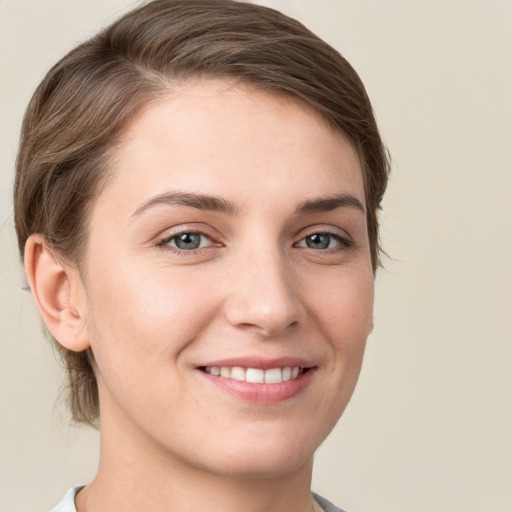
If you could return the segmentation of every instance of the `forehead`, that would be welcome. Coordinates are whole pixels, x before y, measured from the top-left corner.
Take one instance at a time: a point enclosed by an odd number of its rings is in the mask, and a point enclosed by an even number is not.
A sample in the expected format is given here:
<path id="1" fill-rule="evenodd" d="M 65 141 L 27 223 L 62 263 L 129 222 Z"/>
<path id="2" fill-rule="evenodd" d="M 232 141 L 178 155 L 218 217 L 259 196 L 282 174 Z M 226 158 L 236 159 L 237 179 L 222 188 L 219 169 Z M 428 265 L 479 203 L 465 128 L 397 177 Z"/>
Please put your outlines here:
<path id="1" fill-rule="evenodd" d="M 173 87 L 166 95 L 147 104 L 129 126 L 117 150 L 112 170 L 114 175 L 105 189 L 119 199 L 120 192 L 126 204 L 139 201 L 141 196 L 162 193 L 169 189 L 176 189 L 220 195 L 242 202 L 259 194 L 261 200 L 272 198 L 269 190 L 280 189 L 283 195 L 324 195 L 335 186 L 358 196 L 364 205 L 362 173 L 358 157 L 352 145 L 341 132 L 333 129 L 324 118 L 310 107 L 290 97 L 271 94 L 251 86 L 232 83 L 220 80 L 204 80 Z"/>

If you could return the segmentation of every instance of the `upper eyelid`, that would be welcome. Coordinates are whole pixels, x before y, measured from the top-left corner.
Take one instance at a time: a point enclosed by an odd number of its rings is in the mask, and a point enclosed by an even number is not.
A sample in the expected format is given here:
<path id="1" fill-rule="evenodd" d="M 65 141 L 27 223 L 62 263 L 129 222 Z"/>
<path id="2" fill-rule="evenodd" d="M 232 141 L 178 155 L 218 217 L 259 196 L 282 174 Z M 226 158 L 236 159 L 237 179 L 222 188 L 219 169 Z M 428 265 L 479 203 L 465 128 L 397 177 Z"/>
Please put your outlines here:
<path id="1" fill-rule="evenodd" d="M 190 224 L 180 224 L 176 226 L 168 228 L 164 230 L 157 236 L 158 240 L 161 240 L 165 238 L 169 239 L 186 233 L 195 233 L 200 234 L 212 239 L 216 239 L 221 238 L 217 231 L 208 227 L 201 223 L 188 223 Z M 196 226 L 198 224 L 201 226 Z"/>
<path id="2" fill-rule="evenodd" d="M 311 226 L 301 231 L 301 232 L 298 236 L 298 241 L 303 239 L 314 234 L 320 234 L 331 235 L 350 242 L 353 242 L 353 237 L 344 229 L 338 227 L 332 226 L 325 226 L 321 227 L 317 226 Z"/>

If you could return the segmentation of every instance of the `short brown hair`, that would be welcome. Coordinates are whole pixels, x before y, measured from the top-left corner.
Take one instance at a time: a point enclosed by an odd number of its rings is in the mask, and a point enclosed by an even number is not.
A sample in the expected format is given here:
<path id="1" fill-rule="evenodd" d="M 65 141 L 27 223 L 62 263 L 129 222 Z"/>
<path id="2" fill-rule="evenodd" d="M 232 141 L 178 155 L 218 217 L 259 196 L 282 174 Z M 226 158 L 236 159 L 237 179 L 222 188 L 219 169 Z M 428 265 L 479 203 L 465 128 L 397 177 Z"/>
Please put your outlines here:
<path id="1" fill-rule="evenodd" d="M 70 52 L 51 69 L 37 89 L 30 103 L 23 123 L 14 189 L 15 223 L 21 256 L 28 237 L 34 233 L 43 233 L 51 248 L 79 267 L 87 240 L 88 214 L 108 175 L 109 160 L 128 123 L 147 102 L 168 92 L 173 82 L 199 77 L 230 78 L 276 93 L 296 98 L 313 108 L 333 126 L 345 134 L 357 150 L 362 163 L 367 211 L 367 224 L 374 271 L 379 263 L 378 212 L 387 183 L 389 168 L 386 154 L 364 86 L 350 64 L 335 50 L 298 22 L 270 8 L 229 0 L 155 0 L 127 14 L 92 38 Z M 98 394 L 91 351 L 73 352 L 56 345 L 60 350 L 69 375 L 69 402 L 73 418 L 79 422 L 94 424 L 98 418 Z"/>

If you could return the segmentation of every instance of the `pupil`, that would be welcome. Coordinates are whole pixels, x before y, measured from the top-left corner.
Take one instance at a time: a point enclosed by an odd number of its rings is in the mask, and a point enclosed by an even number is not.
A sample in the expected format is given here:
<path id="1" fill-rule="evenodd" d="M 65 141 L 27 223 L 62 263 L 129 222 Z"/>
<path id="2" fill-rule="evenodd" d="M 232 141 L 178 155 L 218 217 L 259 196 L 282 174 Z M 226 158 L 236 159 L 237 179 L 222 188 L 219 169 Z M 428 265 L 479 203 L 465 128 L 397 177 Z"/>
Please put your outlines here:
<path id="1" fill-rule="evenodd" d="M 310 248 L 319 249 L 324 249 L 328 247 L 330 240 L 330 236 L 325 234 L 314 234 L 307 237 L 306 241 L 306 245 Z"/>
<path id="2" fill-rule="evenodd" d="M 176 237 L 175 241 L 176 245 L 179 249 L 189 250 L 198 248 L 200 245 L 200 235 L 195 233 L 185 233 Z"/>

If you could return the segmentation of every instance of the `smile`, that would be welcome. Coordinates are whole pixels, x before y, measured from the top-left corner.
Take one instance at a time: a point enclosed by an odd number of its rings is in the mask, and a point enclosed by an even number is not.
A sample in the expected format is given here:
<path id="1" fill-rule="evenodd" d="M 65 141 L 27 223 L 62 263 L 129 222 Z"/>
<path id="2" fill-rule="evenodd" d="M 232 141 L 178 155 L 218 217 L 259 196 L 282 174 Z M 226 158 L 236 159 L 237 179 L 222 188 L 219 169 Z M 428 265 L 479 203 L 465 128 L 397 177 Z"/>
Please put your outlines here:
<path id="1" fill-rule="evenodd" d="M 279 403 L 299 395 L 314 379 L 318 366 L 316 361 L 292 356 L 280 357 L 271 359 L 254 356 L 244 356 L 205 362 L 195 368 L 210 386 L 239 400 L 256 404 L 266 405 Z"/>
<path id="2" fill-rule="evenodd" d="M 265 370 L 258 368 L 245 368 L 237 366 L 233 367 L 221 366 L 223 367 L 208 366 L 201 369 L 210 375 L 226 379 L 230 379 L 238 381 L 244 381 L 248 383 L 259 384 L 278 384 L 295 379 L 304 373 L 308 369 L 299 367 L 271 368 Z"/>

